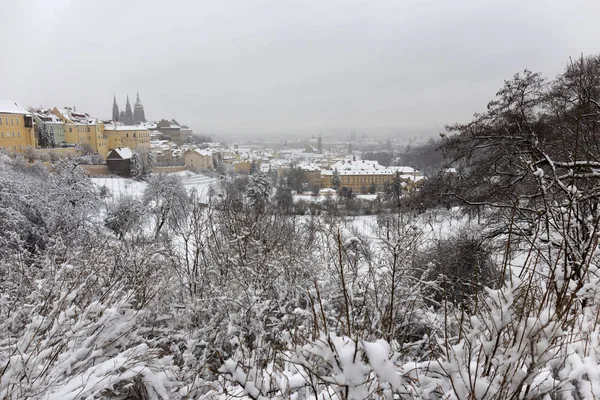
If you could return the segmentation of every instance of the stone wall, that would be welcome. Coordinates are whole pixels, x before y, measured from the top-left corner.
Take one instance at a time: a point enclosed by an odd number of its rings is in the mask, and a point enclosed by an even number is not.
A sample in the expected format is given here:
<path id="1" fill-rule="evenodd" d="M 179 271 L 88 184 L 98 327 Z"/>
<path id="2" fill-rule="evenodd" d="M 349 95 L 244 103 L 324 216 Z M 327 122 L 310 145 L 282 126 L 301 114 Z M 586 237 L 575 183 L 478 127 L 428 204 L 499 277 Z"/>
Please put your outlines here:
<path id="1" fill-rule="evenodd" d="M 79 165 L 89 176 L 102 176 L 111 175 L 111 171 L 107 165 Z M 173 173 L 188 170 L 187 166 L 163 166 L 159 167 L 152 167 L 152 173 Z"/>
<path id="2" fill-rule="evenodd" d="M 102 176 L 109 175 L 111 174 L 109 169 L 107 165 L 80 165 L 81 168 L 90 176 Z"/>
<path id="3" fill-rule="evenodd" d="M 54 153 L 58 155 L 63 157 L 68 155 L 75 156 L 77 155 L 77 149 L 74 147 L 64 147 L 66 148 L 59 147 L 61 148 L 57 147 L 56 148 L 52 148 L 38 149 L 35 150 L 36 154 L 40 155 L 43 154 L 47 154 Z"/>

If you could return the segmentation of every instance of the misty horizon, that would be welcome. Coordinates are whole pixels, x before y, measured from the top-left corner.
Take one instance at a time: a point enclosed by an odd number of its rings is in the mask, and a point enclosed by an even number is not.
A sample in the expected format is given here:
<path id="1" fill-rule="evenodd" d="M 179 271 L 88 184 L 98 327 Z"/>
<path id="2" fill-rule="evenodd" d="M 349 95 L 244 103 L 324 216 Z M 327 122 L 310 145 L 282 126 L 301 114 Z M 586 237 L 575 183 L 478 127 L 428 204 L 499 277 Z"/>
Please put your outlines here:
<path id="1" fill-rule="evenodd" d="M 174 119 L 192 128 L 194 132 L 228 136 L 321 134 L 338 135 L 349 132 L 400 135 L 412 132 L 434 136 L 448 124 L 471 119 L 473 112 L 483 110 L 506 79 L 526 68 L 552 78 L 562 71 L 569 58 L 596 53 L 600 4 L 587 1 L 542 3 L 509 1 L 476 2 L 464 0 L 457 2 L 382 1 L 365 3 L 355 1 L 307 2 L 302 3 L 262 1 L 200 2 L 113 1 L 76 3 L 61 0 L 48 3 L 25 1 L 5 5 L 7 15 L 13 16 L 0 29 L 5 37 L 19 39 L 8 41 L 6 51 L 16 62 L 3 62 L 3 96 L 27 106 L 61 107 L 70 106 L 101 119 L 109 119 L 114 94 L 122 109 L 128 94 L 133 104 L 138 90 L 149 120 Z"/>

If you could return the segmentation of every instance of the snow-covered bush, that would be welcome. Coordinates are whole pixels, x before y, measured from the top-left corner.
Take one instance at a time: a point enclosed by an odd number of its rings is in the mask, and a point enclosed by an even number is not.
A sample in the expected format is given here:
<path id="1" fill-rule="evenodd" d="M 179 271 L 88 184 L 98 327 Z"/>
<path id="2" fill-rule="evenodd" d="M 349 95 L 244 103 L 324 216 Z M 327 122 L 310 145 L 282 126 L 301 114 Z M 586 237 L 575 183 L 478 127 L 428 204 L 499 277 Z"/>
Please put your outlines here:
<path id="1" fill-rule="evenodd" d="M 499 269 L 495 263 L 491 250 L 484 242 L 482 237 L 465 232 L 460 232 L 450 237 L 434 240 L 432 244 L 419 251 L 414 262 L 414 269 L 419 279 L 426 281 L 437 282 L 437 286 L 431 285 L 425 294 L 427 300 L 439 308 L 446 300 L 458 306 L 469 307 L 477 295 L 485 287 L 495 287 L 499 285 L 502 279 Z"/>
<path id="2" fill-rule="evenodd" d="M 251 206 L 258 210 L 263 210 L 269 202 L 272 193 L 272 185 L 268 176 L 261 172 L 256 172 L 249 176 L 246 195 Z"/>
<path id="3" fill-rule="evenodd" d="M 15 312 L 16 318 L 24 318 L 28 321 L 21 332 L 4 336 L 0 343 L 0 398 L 28 398 L 51 399 L 100 397 L 124 397 L 136 390 L 144 390 L 152 398 L 168 399 L 175 371 L 170 358 L 162 356 L 157 349 L 152 349 L 140 339 L 138 334 L 141 311 L 135 309 L 130 305 L 131 295 L 117 287 L 101 288 L 97 298 L 89 295 L 91 286 L 101 284 L 101 278 L 93 275 L 81 278 L 76 266 L 64 265 L 54 278 L 37 281 L 39 289 L 28 296 L 27 303 Z M 61 284 L 67 284 L 62 292 L 52 293 Z M 75 276 L 80 277 L 81 285 L 71 279 Z"/>
<path id="4" fill-rule="evenodd" d="M 121 239 L 123 239 L 125 235 L 133 229 L 135 229 L 142 225 L 144 216 L 146 213 L 144 206 L 139 200 L 131 196 L 122 196 L 113 203 L 109 203 L 104 221 L 104 225 L 113 232 Z"/>

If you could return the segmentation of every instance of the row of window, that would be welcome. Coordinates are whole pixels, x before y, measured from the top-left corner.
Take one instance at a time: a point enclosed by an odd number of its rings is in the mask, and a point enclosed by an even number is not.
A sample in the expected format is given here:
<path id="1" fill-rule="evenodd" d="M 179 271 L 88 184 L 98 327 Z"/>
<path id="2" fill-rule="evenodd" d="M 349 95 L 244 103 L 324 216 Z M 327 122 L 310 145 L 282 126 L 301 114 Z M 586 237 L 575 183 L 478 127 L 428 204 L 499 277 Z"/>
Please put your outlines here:
<path id="1" fill-rule="evenodd" d="M 13 125 L 20 125 L 20 121 L 19 117 L 15 118 L 10 118 L 10 124 Z M 5 125 L 9 125 L 9 118 L 7 117 L 4 118 L 5 124 Z M 2 122 L 3 120 L 0 116 L 0 125 L 4 124 Z"/>
<path id="2" fill-rule="evenodd" d="M 149 133 L 145 133 L 145 132 L 143 133 L 139 133 L 139 135 L 137 137 L 149 137 Z M 136 134 L 137 133 L 133 133 L 133 138 L 136 138 Z M 126 137 L 129 138 L 129 133 L 126 133 Z"/>
<path id="3" fill-rule="evenodd" d="M 2 146 L 2 149 L 5 150 L 11 150 L 11 147 L 9 146 Z M 18 148 L 19 150 L 23 150 L 23 146 L 22 145 L 18 145 Z M 13 150 L 17 150 L 17 145 L 13 145 Z"/>
<path id="4" fill-rule="evenodd" d="M 346 184 L 359 183 L 385 183 L 389 181 L 390 181 L 391 177 L 375 177 L 371 176 L 373 177 L 341 177 L 340 181 L 341 181 L 342 184 L 348 183 Z M 332 179 L 331 177 L 330 180 Z"/>
<path id="5" fill-rule="evenodd" d="M 76 131 L 79 133 L 87 132 L 91 132 L 90 127 L 77 127 L 78 130 Z M 69 132 L 72 133 L 72 127 L 69 127 Z M 96 127 L 96 132 L 98 132 L 98 130 Z"/>
<path id="6" fill-rule="evenodd" d="M 11 132 L 0 132 L 0 138 L 11 138 Z M 21 135 L 21 132 L 14 132 L 13 130 L 12 135 L 13 138 L 19 137 L 20 139 Z"/>

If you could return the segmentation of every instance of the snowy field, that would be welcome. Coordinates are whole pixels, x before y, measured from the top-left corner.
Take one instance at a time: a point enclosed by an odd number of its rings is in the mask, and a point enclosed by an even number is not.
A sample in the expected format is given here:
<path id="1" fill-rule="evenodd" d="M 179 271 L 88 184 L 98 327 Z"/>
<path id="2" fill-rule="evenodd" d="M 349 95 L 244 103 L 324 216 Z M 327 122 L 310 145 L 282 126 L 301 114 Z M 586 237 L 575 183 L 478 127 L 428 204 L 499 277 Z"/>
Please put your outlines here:
<path id="1" fill-rule="evenodd" d="M 405 223 L 414 230 L 422 233 L 424 242 L 437 239 L 443 239 L 458 233 L 462 230 L 470 231 L 474 233 L 482 231 L 486 225 L 476 223 L 476 220 L 471 220 L 461 212 L 459 208 L 455 208 L 451 210 L 440 210 L 433 212 L 432 211 L 418 215 L 413 218 L 407 216 Z M 374 240 L 378 237 L 377 230 L 377 219 L 382 216 L 372 215 L 357 216 L 345 217 L 341 227 L 346 235 L 359 235 L 365 239 Z"/>
<path id="2" fill-rule="evenodd" d="M 105 186 L 109 190 L 112 197 L 118 198 L 124 195 L 130 195 L 136 197 L 141 197 L 147 185 L 147 182 L 134 180 L 134 179 L 118 177 L 107 177 L 105 178 L 91 178 L 92 182 L 99 187 Z M 208 199 L 208 191 L 210 186 L 217 183 L 217 179 L 212 177 L 187 171 L 173 173 L 181 178 L 183 183 L 188 190 L 194 189 L 198 192 L 200 200 L 205 201 Z"/>
<path id="3" fill-rule="evenodd" d="M 300 201 L 300 200 L 308 202 L 317 202 L 317 203 L 326 201 L 328 199 L 333 200 L 337 200 L 337 195 L 333 194 L 315 196 L 315 195 L 305 193 L 303 194 L 297 194 L 293 196 L 294 202 Z M 355 196 L 358 199 L 372 201 L 377 199 L 377 194 L 359 194 Z"/>

